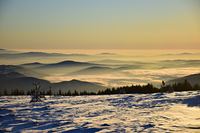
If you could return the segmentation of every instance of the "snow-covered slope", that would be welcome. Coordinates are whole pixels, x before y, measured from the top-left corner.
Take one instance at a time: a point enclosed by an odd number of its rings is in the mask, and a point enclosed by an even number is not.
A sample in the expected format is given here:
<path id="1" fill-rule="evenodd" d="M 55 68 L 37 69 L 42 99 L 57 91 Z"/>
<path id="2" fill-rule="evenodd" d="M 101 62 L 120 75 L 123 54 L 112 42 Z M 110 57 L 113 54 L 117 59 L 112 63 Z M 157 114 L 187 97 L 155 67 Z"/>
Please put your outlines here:
<path id="1" fill-rule="evenodd" d="M 42 103 L 37 103 L 35 104 L 29 103 L 31 97 L 20 96 L 16 97 L 12 96 L 6 97 L 0 97 L 0 131 L 23 132 L 31 132 L 35 131 L 42 132 L 46 132 L 51 131 L 60 132 L 64 131 L 69 132 L 83 132 L 88 133 L 93 132 L 97 132 L 101 133 L 106 132 L 199 132 L 200 128 L 200 92 L 174 92 L 176 93 L 164 94 L 144 94 L 122 95 L 89 96 L 63 97 L 49 97 Z"/>
<path id="2" fill-rule="evenodd" d="M 181 83 L 183 83 L 186 79 L 192 86 L 193 84 L 193 86 L 198 84 L 199 86 L 200 84 L 200 74 L 198 73 L 199 74 L 194 74 L 186 76 L 171 80 L 167 82 L 168 84 Z"/>

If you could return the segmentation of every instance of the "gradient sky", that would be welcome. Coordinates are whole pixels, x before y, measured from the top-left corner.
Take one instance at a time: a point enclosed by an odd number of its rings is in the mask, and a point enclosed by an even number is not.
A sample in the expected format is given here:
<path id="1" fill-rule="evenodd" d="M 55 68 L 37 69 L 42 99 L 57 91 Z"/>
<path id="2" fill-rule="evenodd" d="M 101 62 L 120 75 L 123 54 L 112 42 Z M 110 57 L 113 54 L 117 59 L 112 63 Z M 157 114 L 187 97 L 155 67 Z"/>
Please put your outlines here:
<path id="1" fill-rule="evenodd" d="M 55 49 L 71 49 L 75 48 L 80 49 L 96 49 L 103 48 L 116 49 L 120 48 L 127 49 L 164 49 L 168 48 L 173 49 L 189 49 L 200 48 L 200 4 L 199 0 L 0 0 L 0 48 L 23 49 Z"/>

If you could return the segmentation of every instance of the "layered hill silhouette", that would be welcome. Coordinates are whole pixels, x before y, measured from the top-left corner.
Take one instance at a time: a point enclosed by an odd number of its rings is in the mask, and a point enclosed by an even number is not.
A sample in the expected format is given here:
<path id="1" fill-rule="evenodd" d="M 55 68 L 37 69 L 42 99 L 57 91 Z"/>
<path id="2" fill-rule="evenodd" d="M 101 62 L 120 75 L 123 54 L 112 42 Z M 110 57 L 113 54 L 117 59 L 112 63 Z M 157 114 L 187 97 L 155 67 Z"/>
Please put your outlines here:
<path id="1" fill-rule="evenodd" d="M 30 68 L 35 68 L 43 66 L 44 64 L 38 62 L 35 62 L 31 63 L 22 64 L 19 66 Z"/>
<path id="2" fill-rule="evenodd" d="M 32 69 L 29 69 L 21 66 L 15 65 L 0 65 L 0 74 L 6 74 L 14 72 L 25 75 L 25 76 L 38 77 L 44 76 L 44 74 L 38 72 Z"/>
<path id="3" fill-rule="evenodd" d="M 15 51 L 4 49 L 0 49 L 0 58 L 6 58 L 10 59 L 9 58 L 13 59 L 20 58 L 40 58 L 40 57 L 44 58 L 59 57 L 79 57 L 83 56 L 81 57 L 86 57 L 90 55 L 84 54 L 69 54 L 55 53 L 39 52 L 25 52 Z"/>
<path id="4" fill-rule="evenodd" d="M 52 74 L 57 74 L 59 73 L 65 75 L 84 69 L 96 66 L 101 66 L 101 64 L 97 64 L 88 62 L 83 62 L 68 60 L 64 60 L 66 61 L 63 61 L 55 63 L 45 63 L 47 64 L 36 62 L 24 64 L 18 65 L 25 68 L 34 70 L 41 73 L 46 74 L 48 75 L 49 73 Z"/>
<path id="5" fill-rule="evenodd" d="M 56 83 L 52 83 L 49 81 L 39 78 L 44 76 L 43 74 L 39 72 L 32 68 L 35 68 L 43 66 L 63 67 L 72 67 L 82 65 L 84 66 L 91 65 L 90 63 L 86 63 L 69 61 L 63 61 L 65 62 L 61 62 L 53 64 L 44 64 L 36 62 L 27 64 L 17 65 L 0 65 L 0 89 L 1 91 L 5 90 L 10 91 L 14 89 L 20 89 L 25 91 L 30 91 L 33 87 L 33 83 L 37 82 L 41 85 L 43 90 L 48 90 L 46 89 L 52 88 L 52 91 L 58 92 L 56 91 L 62 90 L 63 92 L 72 91 L 72 92 L 76 90 L 76 91 L 80 92 L 85 91 L 92 92 L 96 92 L 105 88 L 104 86 L 98 83 L 89 82 L 77 80 L 64 81 Z"/>
<path id="6" fill-rule="evenodd" d="M 89 66 L 93 66 L 98 64 L 96 64 L 85 62 L 80 62 L 69 60 L 65 60 L 67 61 L 58 62 L 58 63 L 44 64 L 39 64 L 42 65 L 38 68 L 44 68 L 42 69 L 47 68 L 51 68 L 66 67 L 74 67 Z M 34 65 L 33 63 L 32 65 Z"/>
<path id="7" fill-rule="evenodd" d="M 72 75 L 93 75 L 106 73 L 110 73 L 115 72 L 115 69 L 109 67 L 99 66 L 93 66 L 91 67 L 90 67 L 79 70 L 75 72 L 69 73 Z"/>
<path id="8" fill-rule="evenodd" d="M 74 79 L 69 81 L 64 81 L 56 83 L 52 83 L 46 80 L 41 79 L 33 77 L 29 77 L 24 75 L 17 72 L 10 72 L 6 73 L 1 73 L 0 76 L 0 81 L 1 87 L 0 85 L 0 90 L 3 91 L 5 90 L 9 92 L 15 89 L 22 90 L 26 92 L 31 90 L 32 88 L 33 90 L 33 83 L 39 83 L 41 86 L 41 90 L 43 91 L 47 91 L 51 87 L 53 92 L 57 92 L 60 90 L 65 93 L 69 91 L 69 90 L 72 92 L 76 90 L 76 91 L 81 92 L 85 91 L 90 92 L 96 92 L 100 90 L 104 90 L 105 88 L 104 86 L 98 83 L 89 82 L 77 80 Z"/>

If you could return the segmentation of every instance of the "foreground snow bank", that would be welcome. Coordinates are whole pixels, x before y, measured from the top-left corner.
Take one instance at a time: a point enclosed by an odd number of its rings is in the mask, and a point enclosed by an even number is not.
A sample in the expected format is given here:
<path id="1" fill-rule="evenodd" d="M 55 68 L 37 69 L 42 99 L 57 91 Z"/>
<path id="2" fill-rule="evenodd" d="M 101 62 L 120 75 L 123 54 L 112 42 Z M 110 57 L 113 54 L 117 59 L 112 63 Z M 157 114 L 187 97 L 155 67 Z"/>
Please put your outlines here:
<path id="1" fill-rule="evenodd" d="M 50 131 L 63 132 L 61 131 L 70 132 L 120 132 L 168 132 L 198 132 L 200 129 L 200 92 L 174 92 L 176 93 L 164 94 L 143 94 L 121 95 L 90 96 L 64 97 L 48 97 L 46 101 L 42 103 L 29 103 L 31 97 L 21 96 L 0 97 L 0 131 L 31 132 L 46 132 Z"/>

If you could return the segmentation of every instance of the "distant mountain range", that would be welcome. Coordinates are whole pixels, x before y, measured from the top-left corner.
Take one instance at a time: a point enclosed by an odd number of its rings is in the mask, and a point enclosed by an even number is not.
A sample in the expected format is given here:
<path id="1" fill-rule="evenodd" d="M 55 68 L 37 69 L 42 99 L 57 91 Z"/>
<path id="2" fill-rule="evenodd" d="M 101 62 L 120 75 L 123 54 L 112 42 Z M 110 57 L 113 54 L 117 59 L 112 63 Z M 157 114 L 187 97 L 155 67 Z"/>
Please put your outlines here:
<path id="1" fill-rule="evenodd" d="M 73 81 L 73 85 L 69 84 L 70 81 L 66 81 L 57 83 L 53 83 L 43 79 L 51 79 L 52 81 L 55 79 L 62 79 L 63 77 L 79 79 L 80 77 L 85 79 L 86 76 L 91 77 L 96 75 L 104 77 L 108 74 L 113 74 L 113 76 L 126 76 L 133 75 L 131 70 L 137 70 L 154 69 L 177 68 L 190 68 L 194 67 L 199 68 L 200 64 L 200 60 L 189 60 L 185 59 L 167 60 L 159 60 L 155 62 L 143 62 L 139 60 L 136 61 L 132 60 L 128 60 L 121 58 L 112 58 L 109 56 L 121 56 L 111 53 L 103 53 L 90 55 L 88 54 L 72 54 L 70 53 L 66 54 L 58 53 L 36 52 L 22 52 L 3 49 L 0 49 L 0 60 L 4 64 L 18 64 L 16 65 L 0 65 L 0 76 L 1 80 L 0 89 L 2 88 L 1 86 L 6 83 L 12 88 L 16 86 L 16 84 L 22 88 L 27 88 L 32 86 L 31 82 L 36 81 L 41 82 L 45 88 L 49 88 L 46 86 L 51 86 L 55 88 L 68 88 L 68 87 L 73 89 L 76 88 L 80 90 L 86 88 L 92 89 L 86 83 L 82 85 L 77 87 L 74 83 L 74 81 L 78 82 L 77 84 L 81 84 L 85 81 L 80 81 L 80 83 L 76 80 Z M 196 84 L 200 84 L 200 74 L 194 74 L 168 81 L 167 83 L 184 82 L 185 79 L 189 81 L 192 85 Z M 93 90 L 97 90 L 94 88 L 105 88 L 100 84 L 92 83 L 93 87 Z M 160 76 L 158 77 L 160 80 L 165 79 Z M 72 55 L 76 58 L 71 58 Z M 171 77 L 166 79 L 173 79 Z M 188 53 L 181 53 L 184 54 L 190 54 Z M 27 84 L 22 82 L 27 82 Z M 173 76 L 173 78 L 177 76 Z M 130 81 L 134 81 L 134 79 Z M 34 62 L 39 61 L 41 62 Z M 2 82 L 5 81 L 5 83 Z"/>
<path id="2" fill-rule="evenodd" d="M 99 65 L 97 64 L 86 62 L 80 62 L 69 60 L 65 60 L 67 61 L 63 61 L 56 63 L 48 63 L 46 64 L 37 62 L 22 64 L 18 66 L 20 66 L 34 68 L 38 67 L 39 68 L 51 68 L 66 67 L 74 67 L 81 66 L 79 67 L 84 66 L 90 66 Z"/>
<path id="3" fill-rule="evenodd" d="M 52 71 L 60 70 L 61 70 L 62 67 L 64 71 L 70 68 L 73 69 L 76 67 L 80 67 L 81 69 L 85 67 L 89 67 L 97 64 L 82 62 L 71 61 L 67 60 L 69 61 L 64 61 L 56 63 L 45 64 L 37 62 L 30 63 L 18 65 L 0 65 L 0 91 L 1 91 L 5 90 L 10 91 L 14 89 L 22 89 L 26 91 L 27 91 L 33 88 L 33 83 L 36 82 L 40 83 L 40 86 L 41 84 L 43 90 L 47 90 L 50 86 L 53 89 L 51 90 L 57 92 L 55 91 L 61 90 L 64 92 L 77 90 L 79 92 L 83 91 L 94 92 L 107 88 L 102 85 L 103 84 L 96 83 L 77 80 L 64 81 L 56 83 L 52 83 L 48 81 L 41 78 L 45 76 L 49 74 L 48 73 L 52 74 Z M 52 69 L 53 70 L 48 72 L 48 67 Z M 42 69 L 47 72 L 43 73 Z"/>
<path id="4" fill-rule="evenodd" d="M 31 63 L 22 64 L 19 66 L 30 68 L 34 68 L 43 66 L 44 64 L 38 62 L 35 62 Z"/>
<path id="5" fill-rule="evenodd" d="M 6 74 L 14 72 L 22 74 L 26 76 L 36 77 L 40 77 L 45 75 L 42 73 L 40 73 L 32 69 L 29 69 L 21 66 L 15 65 L 0 65 L 0 74 Z"/>
<path id="6" fill-rule="evenodd" d="M 15 58 L 13 59 L 20 58 L 44 58 L 59 57 L 81 57 L 79 56 L 83 57 L 90 56 L 86 54 L 69 54 L 55 53 L 39 52 L 25 52 L 15 51 L 3 49 L 0 49 L 0 59 L 2 59 L 6 58 L 10 59 Z"/>
<path id="7" fill-rule="evenodd" d="M 101 66 L 92 66 L 90 67 L 89 67 L 76 71 L 69 74 L 70 75 L 95 75 L 112 73 L 117 72 L 116 70 L 118 70 L 118 68 L 113 68 Z"/>
<path id="8" fill-rule="evenodd" d="M 140 65 L 130 65 L 126 64 L 118 65 L 106 65 L 102 63 L 83 62 L 78 61 L 66 60 L 67 61 L 63 61 L 55 63 L 45 63 L 47 64 L 36 62 L 23 64 L 19 65 L 19 66 L 41 72 L 44 74 L 48 74 L 49 72 L 54 73 L 62 73 L 65 75 L 88 75 L 101 74 L 117 72 L 124 70 L 140 68 Z"/>
<path id="9" fill-rule="evenodd" d="M 18 65 L 21 67 L 33 70 L 47 75 L 50 74 L 57 74 L 62 73 L 64 75 L 72 73 L 84 69 L 96 66 L 100 67 L 101 65 L 102 64 L 98 64 L 86 62 L 81 62 L 69 60 L 64 61 L 55 63 L 45 63 L 47 64 L 36 62 L 24 64 Z"/>
<path id="10" fill-rule="evenodd" d="M 57 53 L 52 53 L 38 52 L 31 52 L 17 53 L 6 53 L 8 52 L 4 53 L 0 52 L 0 58 L 26 58 L 41 57 L 49 57 L 47 58 L 51 57 L 66 56 L 68 55 Z"/>
<path id="11" fill-rule="evenodd" d="M 26 76 L 17 72 L 10 72 L 8 73 L 1 73 L 0 76 L 0 91 L 2 91 L 6 90 L 9 92 L 15 89 L 24 90 L 25 92 L 30 90 L 34 88 L 33 83 L 38 83 L 41 85 L 41 89 L 42 91 L 46 91 L 51 87 L 53 92 L 58 92 L 60 89 L 62 92 L 66 92 L 70 90 L 72 92 L 76 91 L 75 90 L 79 92 L 85 91 L 90 92 L 96 92 L 100 90 L 104 90 L 106 87 L 98 83 L 89 82 L 77 80 L 64 81 L 56 83 L 52 83 L 46 80 L 41 79 L 37 78 L 31 77 Z"/>
<path id="12" fill-rule="evenodd" d="M 85 62 L 80 62 L 68 60 L 66 61 L 58 62 L 58 63 L 44 64 L 43 65 L 39 64 L 41 65 L 40 68 L 50 68 L 65 67 L 74 67 L 89 66 L 93 66 L 98 64 L 96 64 Z"/>
<path id="13" fill-rule="evenodd" d="M 100 64 L 87 62 L 81 62 L 69 60 L 68 60 L 56 63 L 43 64 L 38 62 L 23 64 L 19 65 L 26 68 L 31 68 L 34 70 L 39 71 L 45 73 L 51 71 L 51 73 L 55 73 L 53 72 L 60 73 L 67 73 L 64 75 L 92 75 L 99 74 L 112 73 L 123 70 L 128 69 L 129 69 L 129 67 L 136 67 L 132 65 L 130 66 L 129 65 L 120 67 L 119 66 L 109 67 L 109 65 Z"/>
<path id="14" fill-rule="evenodd" d="M 97 83 L 83 81 L 77 80 L 64 81 L 56 83 L 51 83 L 50 81 L 42 79 L 42 78 L 45 74 L 40 71 L 37 71 L 44 67 L 44 70 L 48 70 L 50 67 L 53 71 L 60 70 L 63 68 L 63 70 L 72 69 L 75 71 L 70 75 L 81 75 L 96 74 L 96 75 L 104 73 L 105 74 L 115 72 L 119 70 L 124 68 L 118 68 L 106 67 L 100 64 L 91 63 L 87 62 L 79 62 L 67 60 L 68 61 L 62 61 L 62 62 L 46 64 L 37 62 L 30 63 L 26 64 L 16 65 L 0 65 L 0 91 L 1 91 L 5 90 L 10 91 L 14 89 L 22 89 L 26 91 L 31 90 L 33 87 L 33 83 L 36 82 L 40 83 L 42 87 L 42 90 L 47 90 L 50 86 L 52 89 L 52 91 L 56 92 L 60 90 L 63 92 L 67 92 L 68 90 L 72 91 L 76 90 L 80 92 L 82 91 L 95 92 L 105 89 L 106 87 L 101 84 Z M 186 80 L 189 82 L 193 85 L 198 84 L 200 85 L 200 74 L 194 74 L 168 81 L 167 80 L 167 84 L 171 84 L 176 83 L 183 82 Z M 79 69 L 73 69 L 77 67 L 79 67 Z M 50 72 L 52 75 L 52 71 L 49 71 L 46 73 Z"/>

